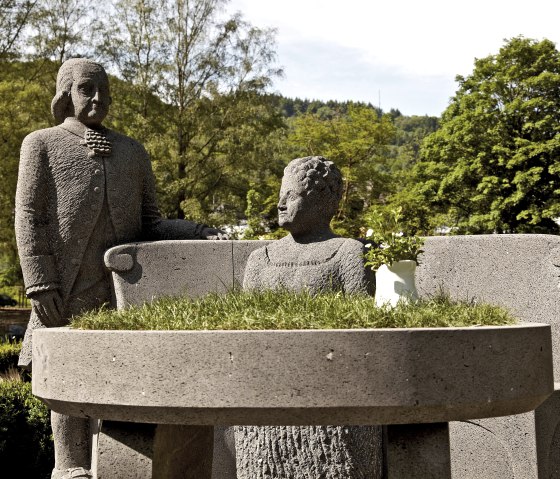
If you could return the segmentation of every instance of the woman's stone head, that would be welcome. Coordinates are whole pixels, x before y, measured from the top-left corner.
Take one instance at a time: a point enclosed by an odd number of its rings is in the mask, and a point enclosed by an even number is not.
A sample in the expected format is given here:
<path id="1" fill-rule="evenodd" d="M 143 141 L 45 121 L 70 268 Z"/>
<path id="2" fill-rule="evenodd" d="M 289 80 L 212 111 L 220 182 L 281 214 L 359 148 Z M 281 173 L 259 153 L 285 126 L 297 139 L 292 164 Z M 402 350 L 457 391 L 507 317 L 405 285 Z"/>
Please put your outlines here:
<path id="1" fill-rule="evenodd" d="M 320 156 L 311 156 L 292 160 L 287 166 L 284 171 L 278 206 L 279 218 L 279 225 L 292 233 L 295 228 L 299 231 L 306 230 L 328 226 L 331 220 L 336 213 L 342 194 L 342 176 L 338 168 L 331 162 Z"/>

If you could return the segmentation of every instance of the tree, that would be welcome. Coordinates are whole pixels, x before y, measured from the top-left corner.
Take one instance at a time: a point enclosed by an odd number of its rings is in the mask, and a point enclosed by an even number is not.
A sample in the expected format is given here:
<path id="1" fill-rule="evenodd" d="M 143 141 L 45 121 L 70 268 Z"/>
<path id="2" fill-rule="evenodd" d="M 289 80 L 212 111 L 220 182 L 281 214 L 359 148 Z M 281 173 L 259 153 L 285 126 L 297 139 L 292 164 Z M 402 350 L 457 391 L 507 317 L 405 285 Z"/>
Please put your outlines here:
<path id="1" fill-rule="evenodd" d="M 28 22 L 38 0 L 0 0 L 0 61 L 8 59 L 17 56 L 18 52 L 18 43 L 22 36 L 23 31 Z"/>
<path id="2" fill-rule="evenodd" d="M 112 38 L 117 38 L 116 48 L 106 44 L 99 49 L 116 67 L 119 75 L 135 85 L 141 99 L 157 95 L 166 107 L 158 109 L 158 119 L 144 101 L 139 112 L 148 124 L 158 126 L 146 143 L 154 163 L 163 212 L 167 215 L 217 222 L 235 221 L 245 208 L 245 198 L 255 170 L 266 169 L 267 160 L 275 155 L 268 137 L 283 127 L 283 121 L 279 111 L 264 93 L 274 77 L 282 72 L 274 67 L 275 51 L 274 31 L 253 27 L 238 14 L 223 20 L 221 10 L 227 0 L 168 0 L 161 2 L 146 0 L 118 0 L 115 5 L 115 14 L 111 23 Z"/>
<path id="3" fill-rule="evenodd" d="M 33 64 L 14 62 L 7 62 L 2 65 L 0 76 L 0 156 L 2 160 L 2 170 L 0 186 L 0 263 L 4 265 L 0 274 L 0 284 L 14 284 L 21 280 L 14 233 L 14 202 L 17 179 L 20 147 L 24 137 L 31 131 L 50 126 L 48 111 L 52 97 L 50 91 L 44 88 L 40 80 L 30 81 L 30 77 L 35 74 L 37 66 Z"/>
<path id="4" fill-rule="evenodd" d="M 66 59 L 87 54 L 92 48 L 96 22 L 95 9 L 91 10 L 89 3 L 84 0 L 38 0 L 36 8 L 31 19 L 31 24 L 33 31 L 28 42 L 33 48 L 33 57 L 40 59 L 49 59 L 57 69 Z"/>
<path id="5" fill-rule="evenodd" d="M 391 117 L 384 115 L 380 117 L 375 109 L 364 105 L 349 105 L 347 114 L 337 114 L 331 118 L 324 118 L 318 115 L 306 114 L 294 119 L 290 136 L 293 151 L 292 156 L 321 155 L 332 161 L 340 168 L 344 178 L 344 185 L 342 201 L 335 222 L 338 232 L 353 236 L 359 235 L 361 214 L 365 208 L 379 201 L 380 196 L 387 192 L 390 179 L 388 166 L 386 161 L 388 156 L 388 147 L 393 138 L 395 131 Z"/>
<path id="6" fill-rule="evenodd" d="M 422 160 L 417 166 L 417 180 L 432 185 L 422 195 L 432 209 L 446 215 L 449 226 L 463 233 L 533 233 L 537 232 L 558 233 L 558 227 L 554 221 L 560 213 L 560 54 L 553 43 L 548 40 L 539 41 L 518 37 L 508 40 L 497 54 L 476 60 L 473 73 L 465 77 L 457 76 L 459 87 L 441 121 L 441 128 L 426 139 L 422 151 Z"/>
<path id="7" fill-rule="evenodd" d="M 119 75 L 123 80 L 133 85 L 140 100 L 138 113 L 147 120 L 151 114 L 150 105 L 154 96 L 158 94 L 166 61 L 163 43 L 163 33 L 166 23 L 161 10 L 161 2 L 154 0 L 117 0 L 107 6 L 111 14 L 102 24 L 104 34 L 97 48 L 100 55 Z"/>

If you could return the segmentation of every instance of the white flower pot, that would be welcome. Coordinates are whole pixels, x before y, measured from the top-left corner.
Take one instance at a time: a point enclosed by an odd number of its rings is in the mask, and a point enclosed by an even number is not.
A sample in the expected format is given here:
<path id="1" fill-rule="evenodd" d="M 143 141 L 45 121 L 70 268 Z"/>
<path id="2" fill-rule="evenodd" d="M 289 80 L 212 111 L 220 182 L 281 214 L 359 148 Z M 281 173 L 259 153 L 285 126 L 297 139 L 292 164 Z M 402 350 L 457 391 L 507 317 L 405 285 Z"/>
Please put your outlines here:
<path id="1" fill-rule="evenodd" d="M 396 262 L 389 266 L 385 264 L 380 267 L 376 273 L 376 281 L 375 302 L 376 306 L 386 306 L 395 307 L 400 300 L 406 301 L 419 299 L 415 284 L 415 280 L 416 262 L 412 260 L 404 260 Z"/>

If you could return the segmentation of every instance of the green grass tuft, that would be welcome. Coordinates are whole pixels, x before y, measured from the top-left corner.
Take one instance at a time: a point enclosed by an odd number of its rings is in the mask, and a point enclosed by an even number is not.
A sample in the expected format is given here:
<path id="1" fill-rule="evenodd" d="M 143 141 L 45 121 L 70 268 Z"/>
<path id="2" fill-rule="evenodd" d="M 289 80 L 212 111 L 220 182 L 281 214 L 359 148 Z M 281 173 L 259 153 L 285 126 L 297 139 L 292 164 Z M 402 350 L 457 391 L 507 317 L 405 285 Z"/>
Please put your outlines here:
<path id="1" fill-rule="evenodd" d="M 248 292 L 232 292 L 226 295 L 211 294 L 200 299 L 193 300 L 185 298 L 162 298 L 145 305 L 117 311 L 106 309 L 87 313 L 73 320 L 72 328 L 104 330 L 245 330 L 322 329 L 385 328 L 436 327 L 498 325 L 513 324 L 517 322 L 506 310 L 495 306 L 468 301 L 453 301 L 448 296 L 440 295 L 411 304 L 401 304 L 392 309 L 375 307 L 373 298 L 366 296 L 347 296 L 341 293 L 327 293 L 312 295 L 306 292 L 297 293 L 282 291 L 252 291 Z"/>

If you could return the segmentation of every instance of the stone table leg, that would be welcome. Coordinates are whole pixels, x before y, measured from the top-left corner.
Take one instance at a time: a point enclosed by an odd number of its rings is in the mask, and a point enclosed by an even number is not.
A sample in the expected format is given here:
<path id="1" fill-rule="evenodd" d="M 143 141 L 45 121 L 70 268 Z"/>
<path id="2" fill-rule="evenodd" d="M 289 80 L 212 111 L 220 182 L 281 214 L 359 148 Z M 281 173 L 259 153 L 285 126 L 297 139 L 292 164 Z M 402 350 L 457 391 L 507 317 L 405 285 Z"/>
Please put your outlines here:
<path id="1" fill-rule="evenodd" d="M 92 468 L 95 479 L 151 479 L 152 471 L 153 441 L 155 434 L 156 425 L 110 421 L 103 420 L 100 430 L 94 431 L 92 458 Z"/>
<path id="2" fill-rule="evenodd" d="M 197 426 L 161 425 L 157 426 L 154 442 L 154 454 L 152 466 L 152 479 L 211 479 L 212 473 L 212 461 L 214 441 L 214 426 Z"/>
<path id="3" fill-rule="evenodd" d="M 450 445 L 449 438 L 449 429 L 447 423 L 431 423 L 425 424 L 391 425 L 386 427 L 387 435 L 387 459 L 386 463 L 388 479 L 408 479 L 412 478 L 433 479 L 451 479 Z"/>

